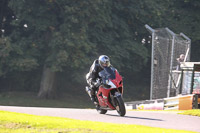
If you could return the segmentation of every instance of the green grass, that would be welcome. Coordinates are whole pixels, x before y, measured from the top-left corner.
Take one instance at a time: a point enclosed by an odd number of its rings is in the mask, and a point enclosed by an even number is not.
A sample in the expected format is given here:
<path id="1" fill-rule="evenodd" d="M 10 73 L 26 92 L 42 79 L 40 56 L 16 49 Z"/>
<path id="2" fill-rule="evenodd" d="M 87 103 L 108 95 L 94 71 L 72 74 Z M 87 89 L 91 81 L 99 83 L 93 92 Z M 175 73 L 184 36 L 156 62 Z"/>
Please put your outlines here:
<path id="1" fill-rule="evenodd" d="M 76 93 L 69 93 L 63 92 L 61 95 L 60 93 L 56 99 L 40 99 L 37 97 L 37 93 L 33 92 L 0 92 L 0 105 L 11 106 L 19 106 L 38 107 L 48 107 L 67 108 L 94 108 L 94 106 L 90 100 L 88 95 L 86 94 L 85 90 L 80 90 L 80 92 Z"/>
<path id="2" fill-rule="evenodd" d="M 195 109 L 191 110 L 187 110 L 179 113 L 177 114 L 189 115 L 196 116 L 200 117 L 200 109 Z"/>
<path id="3" fill-rule="evenodd" d="M 157 128 L 144 126 L 134 125 L 121 124 L 117 124 L 98 122 L 88 121 L 76 120 L 72 119 L 55 117 L 41 116 L 32 115 L 19 113 L 10 112 L 4 111 L 0 111 L 0 132 L 7 133 L 7 132 L 12 133 L 39 133 L 90 133 L 108 133 L 106 132 L 115 133 L 127 133 L 131 132 L 138 133 L 193 133 L 190 131 L 177 130 L 171 129 Z"/>

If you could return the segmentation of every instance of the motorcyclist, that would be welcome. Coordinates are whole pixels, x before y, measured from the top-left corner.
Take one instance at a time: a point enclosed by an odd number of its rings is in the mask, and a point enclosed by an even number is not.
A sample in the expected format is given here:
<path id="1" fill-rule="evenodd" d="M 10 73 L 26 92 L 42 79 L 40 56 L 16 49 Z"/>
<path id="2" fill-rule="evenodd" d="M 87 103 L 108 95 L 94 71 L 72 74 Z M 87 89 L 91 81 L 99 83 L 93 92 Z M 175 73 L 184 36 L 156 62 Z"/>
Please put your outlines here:
<path id="1" fill-rule="evenodd" d="M 97 101 L 95 99 L 95 92 L 98 88 L 100 85 L 100 80 L 99 80 L 100 78 L 98 74 L 101 71 L 106 67 L 110 67 L 111 66 L 109 57 L 106 55 L 103 55 L 99 56 L 99 58 L 95 60 L 94 61 L 91 67 L 90 68 L 89 72 L 86 76 L 86 80 L 89 86 L 90 87 L 86 86 L 86 90 L 90 97 L 93 103 L 94 101 L 95 105 Z"/>

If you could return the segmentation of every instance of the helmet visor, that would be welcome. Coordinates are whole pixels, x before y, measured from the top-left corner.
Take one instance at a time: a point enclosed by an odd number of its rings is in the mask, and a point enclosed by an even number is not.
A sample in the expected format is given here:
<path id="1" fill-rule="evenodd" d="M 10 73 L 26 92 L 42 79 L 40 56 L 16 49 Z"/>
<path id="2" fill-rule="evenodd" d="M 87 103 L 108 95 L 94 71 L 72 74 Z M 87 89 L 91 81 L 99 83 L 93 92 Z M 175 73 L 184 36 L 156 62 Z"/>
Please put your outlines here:
<path id="1" fill-rule="evenodd" d="M 100 64 L 104 67 L 109 67 L 110 65 L 110 61 L 106 61 L 106 63 L 104 63 Z"/>

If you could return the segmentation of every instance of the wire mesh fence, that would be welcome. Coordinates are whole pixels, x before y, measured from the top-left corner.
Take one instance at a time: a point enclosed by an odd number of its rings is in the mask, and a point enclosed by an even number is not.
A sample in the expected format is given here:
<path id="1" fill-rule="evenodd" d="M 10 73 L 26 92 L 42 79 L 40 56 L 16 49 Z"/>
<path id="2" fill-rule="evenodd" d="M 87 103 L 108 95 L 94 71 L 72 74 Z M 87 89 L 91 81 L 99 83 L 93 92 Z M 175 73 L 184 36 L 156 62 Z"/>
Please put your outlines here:
<path id="1" fill-rule="evenodd" d="M 180 72 L 179 65 L 180 62 L 189 61 L 190 59 L 189 53 L 190 49 L 190 44 L 191 42 L 186 39 L 181 35 L 173 33 L 172 31 L 167 28 L 163 28 L 153 29 L 150 27 L 146 27 L 152 33 L 152 53 L 151 84 L 151 94 L 150 99 L 155 99 L 164 98 L 177 95 L 178 93 L 178 83 L 180 79 Z"/>
<path id="2" fill-rule="evenodd" d="M 171 46 L 170 44 L 172 43 L 172 37 L 164 28 L 162 29 L 157 29 L 155 30 L 155 34 L 153 39 L 154 43 L 154 49 L 153 62 L 154 62 L 153 69 L 153 75 L 152 97 L 153 99 L 158 98 L 163 98 L 167 96 L 168 77 L 169 72 L 170 70 Z"/>
<path id="3" fill-rule="evenodd" d="M 180 62 L 189 62 L 190 60 L 190 41 L 189 41 L 185 39 L 180 35 L 176 34 L 174 44 L 173 58 L 172 63 L 171 77 L 170 96 L 174 96 L 178 95 L 180 90 L 179 90 L 180 88 L 179 87 L 181 75 L 180 64 Z"/>

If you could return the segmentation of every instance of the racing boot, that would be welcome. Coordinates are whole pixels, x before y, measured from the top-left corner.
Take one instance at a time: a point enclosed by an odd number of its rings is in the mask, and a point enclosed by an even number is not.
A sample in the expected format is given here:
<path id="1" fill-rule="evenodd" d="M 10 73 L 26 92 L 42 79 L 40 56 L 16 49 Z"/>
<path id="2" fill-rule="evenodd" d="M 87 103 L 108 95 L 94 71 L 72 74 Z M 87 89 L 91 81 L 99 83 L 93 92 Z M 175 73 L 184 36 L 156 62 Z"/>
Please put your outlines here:
<path id="1" fill-rule="evenodd" d="M 96 105 L 97 103 L 95 99 L 95 94 L 93 89 L 90 89 L 87 85 L 86 87 L 86 91 L 90 97 L 92 102 Z"/>
<path id="2" fill-rule="evenodd" d="M 89 96 L 91 97 L 91 90 L 87 85 L 85 89 Z"/>
<path id="3" fill-rule="evenodd" d="M 96 106 L 98 104 L 95 97 L 95 92 L 92 88 L 91 91 L 91 100 Z"/>

